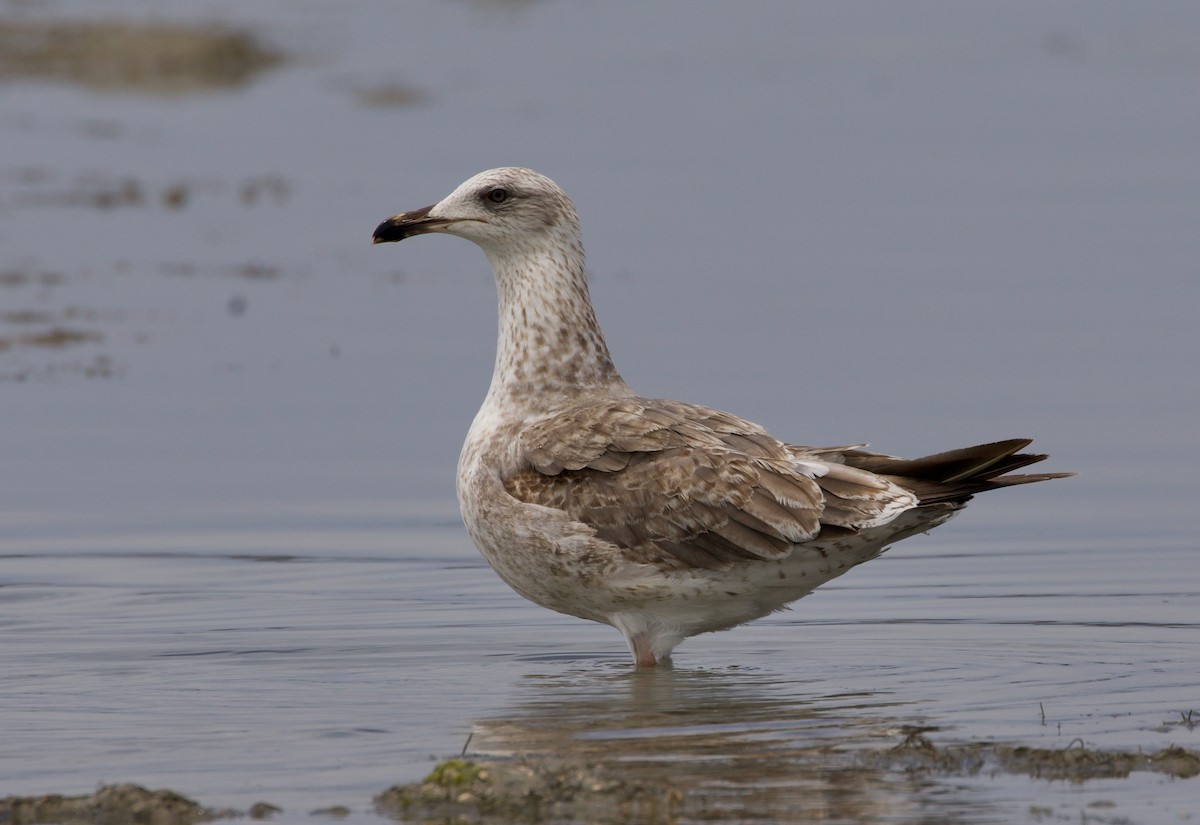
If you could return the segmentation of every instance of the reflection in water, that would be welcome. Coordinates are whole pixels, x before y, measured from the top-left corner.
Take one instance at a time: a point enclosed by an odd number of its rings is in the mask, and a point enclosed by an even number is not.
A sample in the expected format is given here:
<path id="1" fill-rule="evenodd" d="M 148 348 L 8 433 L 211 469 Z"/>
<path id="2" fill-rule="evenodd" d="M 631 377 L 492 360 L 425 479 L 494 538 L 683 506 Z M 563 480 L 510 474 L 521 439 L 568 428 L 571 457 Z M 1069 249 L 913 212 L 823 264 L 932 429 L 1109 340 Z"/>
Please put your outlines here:
<path id="1" fill-rule="evenodd" d="M 745 818 L 781 821 L 987 821 L 981 802 L 965 793 L 944 799 L 945 780 L 866 766 L 856 755 L 864 749 L 891 748 L 920 725 L 921 719 L 904 718 L 902 708 L 881 694 L 866 692 L 835 695 L 804 694 L 803 685 L 761 672 L 741 669 L 632 671 L 606 668 L 527 677 L 511 712 L 478 722 L 470 747 L 483 756 L 519 758 L 532 763 L 546 760 L 591 766 L 614 778 L 630 782 L 659 783 L 681 790 L 684 801 L 680 821 L 740 821 Z"/>

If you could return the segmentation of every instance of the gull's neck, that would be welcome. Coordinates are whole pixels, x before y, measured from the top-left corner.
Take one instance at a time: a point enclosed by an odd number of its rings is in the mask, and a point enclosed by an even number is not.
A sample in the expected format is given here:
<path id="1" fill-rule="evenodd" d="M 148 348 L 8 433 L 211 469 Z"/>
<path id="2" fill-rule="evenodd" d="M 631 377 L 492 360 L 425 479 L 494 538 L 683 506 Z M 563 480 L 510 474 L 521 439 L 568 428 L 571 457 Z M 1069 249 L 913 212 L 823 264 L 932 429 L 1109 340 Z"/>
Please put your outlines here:
<path id="1" fill-rule="evenodd" d="M 499 406 L 513 414 L 525 417 L 550 411 L 597 392 L 631 393 L 615 368 L 593 310 L 586 281 L 583 250 L 577 238 L 562 244 L 524 245 L 517 249 L 485 250 L 494 269 L 499 299 L 499 330 L 495 367 L 485 406 Z"/>

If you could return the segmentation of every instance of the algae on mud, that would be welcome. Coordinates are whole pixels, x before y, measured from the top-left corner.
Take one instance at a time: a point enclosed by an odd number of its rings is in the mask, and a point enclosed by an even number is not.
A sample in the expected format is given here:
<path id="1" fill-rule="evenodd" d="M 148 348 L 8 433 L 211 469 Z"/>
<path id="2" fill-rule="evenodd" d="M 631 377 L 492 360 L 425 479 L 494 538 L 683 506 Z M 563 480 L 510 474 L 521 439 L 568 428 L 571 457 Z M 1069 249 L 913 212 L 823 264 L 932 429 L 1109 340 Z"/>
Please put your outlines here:
<path id="1" fill-rule="evenodd" d="M 402 820 L 444 820 L 448 822 L 485 820 L 501 822 L 585 821 L 592 822 L 670 821 L 683 799 L 683 793 L 669 784 L 614 778 L 598 765 L 541 763 L 536 765 L 504 762 L 478 763 L 455 758 L 438 764 L 422 783 L 396 786 L 375 797 L 377 812 Z"/>
<path id="2" fill-rule="evenodd" d="M 420 783 L 396 786 L 375 797 L 376 811 L 399 820 L 421 822 L 575 822 L 616 823 L 636 821 L 739 821 L 746 816 L 777 821 L 802 821 L 821 812 L 839 817 L 871 819 L 869 795 L 845 794 L 848 789 L 903 779 L 1009 774 L 1082 783 L 1096 779 L 1123 778 L 1136 771 L 1158 772 L 1181 780 L 1200 776 L 1200 753 L 1174 746 L 1151 754 L 1087 749 L 1080 742 L 1058 749 L 991 743 L 939 746 L 915 732 L 894 747 L 856 750 L 852 753 L 812 753 L 806 763 L 796 763 L 788 786 L 807 789 L 826 783 L 841 790 L 841 800 L 829 806 L 839 795 L 780 793 L 780 776 L 769 782 L 740 781 L 730 775 L 739 802 L 730 807 L 729 788 L 688 776 L 684 767 L 677 781 L 644 773 L 637 764 L 491 759 L 476 761 L 455 758 L 441 763 Z"/>
<path id="3" fill-rule="evenodd" d="M 938 746 L 916 731 L 895 746 L 842 752 L 835 747 L 811 751 L 784 783 L 779 776 L 756 784 L 731 772 L 723 788 L 710 777 L 698 781 L 680 764 L 677 779 L 645 772 L 637 762 L 452 758 L 438 764 L 422 782 L 395 786 L 374 797 L 376 812 L 399 821 L 474 823 L 697 821 L 714 822 L 753 819 L 800 822 L 818 814 L 869 821 L 875 813 L 870 797 L 855 790 L 895 782 L 924 781 L 942 777 L 1017 775 L 1076 783 L 1124 777 L 1141 770 L 1184 780 L 1200 777 L 1200 752 L 1172 746 L 1151 754 L 1089 749 L 1077 742 L 1058 749 L 991 743 Z M 261 801 L 245 812 L 208 808 L 176 792 L 123 784 L 100 787 L 94 794 L 68 797 L 54 794 L 0 799 L 0 824 L 17 825 L 48 823 L 104 825 L 187 825 L 237 817 L 270 819 L 282 809 Z M 336 806 L 309 814 L 337 819 L 349 815 L 350 809 Z M 838 792 L 829 796 L 819 791 L 826 784 Z"/>

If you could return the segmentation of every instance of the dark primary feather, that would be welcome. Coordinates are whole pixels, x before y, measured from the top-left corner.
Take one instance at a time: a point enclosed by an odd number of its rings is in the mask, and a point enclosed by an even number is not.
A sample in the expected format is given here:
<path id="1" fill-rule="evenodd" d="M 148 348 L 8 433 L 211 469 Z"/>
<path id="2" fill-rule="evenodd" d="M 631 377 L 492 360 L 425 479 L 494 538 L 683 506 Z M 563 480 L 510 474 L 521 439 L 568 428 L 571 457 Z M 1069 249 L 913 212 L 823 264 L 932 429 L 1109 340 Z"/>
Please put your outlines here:
<path id="1" fill-rule="evenodd" d="M 965 503 L 976 493 L 1011 486 L 1073 476 L 1075 473 L 1005 474 L 1046 459 L 1048 455 L 1017 452 L 1032 443 L 1032 439 L 1010 439 L 945 452 L 914 459 L 904 459 L 856 449 L 841 451 L 840 455 L 845 463 L 886 477 L 917 495 L 922 504 L 941 502 Z"/>

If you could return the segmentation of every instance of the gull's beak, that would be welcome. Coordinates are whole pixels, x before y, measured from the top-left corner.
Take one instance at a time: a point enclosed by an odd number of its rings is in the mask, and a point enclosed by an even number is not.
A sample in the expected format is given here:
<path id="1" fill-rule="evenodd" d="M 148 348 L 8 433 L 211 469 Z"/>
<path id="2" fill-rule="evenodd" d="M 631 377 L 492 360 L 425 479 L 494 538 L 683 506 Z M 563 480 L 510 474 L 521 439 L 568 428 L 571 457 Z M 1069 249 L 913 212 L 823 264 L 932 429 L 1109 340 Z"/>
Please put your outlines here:
<path id="1" fill-rule="evenodd" d="M 397 214 L 384 221 L 373 231 L 373 244 L 388 242 L 397 242 L 411 236 L 439 231 L 455 221 L 453 219 L 430 217 L 429 213 L 433 206 Z"/>

